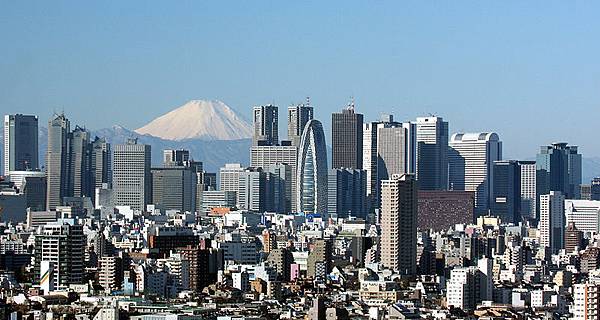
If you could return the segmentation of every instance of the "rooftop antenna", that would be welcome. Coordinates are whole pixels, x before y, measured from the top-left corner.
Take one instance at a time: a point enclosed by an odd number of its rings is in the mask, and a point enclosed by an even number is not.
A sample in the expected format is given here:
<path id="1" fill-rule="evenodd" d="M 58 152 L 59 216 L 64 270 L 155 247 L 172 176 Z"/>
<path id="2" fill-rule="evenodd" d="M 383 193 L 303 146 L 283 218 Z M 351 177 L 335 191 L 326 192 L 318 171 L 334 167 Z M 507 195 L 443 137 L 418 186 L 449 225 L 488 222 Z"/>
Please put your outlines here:
<path id="1" fill-rule="evenodd" d="M 354 97 L 353 96 L 349 97 L 351 98 L 351 101 L 349 105 L 348 104 L 348 109 L 354 111 L 355 103 Z"/>
<path id="2" fill-rule="evenodd" d="M 306 98 L 306 106 L 309 107 L 310 105 L 310 98 L 308 95 Z"/>

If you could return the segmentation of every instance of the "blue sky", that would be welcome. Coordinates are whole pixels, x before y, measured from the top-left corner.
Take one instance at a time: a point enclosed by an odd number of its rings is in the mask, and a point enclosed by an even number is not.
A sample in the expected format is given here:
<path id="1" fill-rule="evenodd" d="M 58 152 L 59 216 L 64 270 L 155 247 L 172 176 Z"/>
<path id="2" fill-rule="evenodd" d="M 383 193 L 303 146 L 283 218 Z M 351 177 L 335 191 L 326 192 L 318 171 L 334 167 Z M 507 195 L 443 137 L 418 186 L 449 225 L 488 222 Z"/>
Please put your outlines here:
<path id="1" fill-rule="evenodd" d="M 289 103 L 302 101 L 308 94 L 316 108 L 316 115 L 329 131 L 330 113 L 340 109 L 354 96 L 358 110 L 370 120 L 385 112 L 395 114 L 396 119 L 403 120 L 430 113 L 441 115 L 450 122 L 450 132 L 496 130 L 504 142 L 505 157 L 531 158 L 539 146 L 557 140 L 578 144 L 585 156 L 600 156 L 597 124 L 600 119 L 600 33 L 600 2 L 504 1 L 428 1 L 312 2 L 214 1 L 166 2 L 109 1 L 105 2 L 3 1 L 0 5 L 0 113 L 29 113 L 39 115 L 43 124 L 53 111 L 65 111 L 72 122 L 94 129 L 119 124 L 134 129 L 190 99 L 220 99 L 250 118 L 250 106 L 272 102 L 280 106 L 282 114 Z"/>

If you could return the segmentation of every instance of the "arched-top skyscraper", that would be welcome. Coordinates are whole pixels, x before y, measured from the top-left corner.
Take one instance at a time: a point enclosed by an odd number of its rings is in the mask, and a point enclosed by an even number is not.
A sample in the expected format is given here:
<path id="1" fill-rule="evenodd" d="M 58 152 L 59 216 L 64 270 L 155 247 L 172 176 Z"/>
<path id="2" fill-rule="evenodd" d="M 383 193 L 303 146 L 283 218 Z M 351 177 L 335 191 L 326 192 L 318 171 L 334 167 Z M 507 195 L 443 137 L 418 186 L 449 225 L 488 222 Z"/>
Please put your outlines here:
<path id="1" fill-rule="evenodd" d="M 306 125 L 303 131 L 298 152 L 297 173 L 297 195 L 296 199 L 297 203 L 297 211 L 305 213 L 326 213 L 327 207 L 327 192 L 328 183 L 326 143 L 323 128 L 321 122 L 317 120 L 310 120 Z"/>

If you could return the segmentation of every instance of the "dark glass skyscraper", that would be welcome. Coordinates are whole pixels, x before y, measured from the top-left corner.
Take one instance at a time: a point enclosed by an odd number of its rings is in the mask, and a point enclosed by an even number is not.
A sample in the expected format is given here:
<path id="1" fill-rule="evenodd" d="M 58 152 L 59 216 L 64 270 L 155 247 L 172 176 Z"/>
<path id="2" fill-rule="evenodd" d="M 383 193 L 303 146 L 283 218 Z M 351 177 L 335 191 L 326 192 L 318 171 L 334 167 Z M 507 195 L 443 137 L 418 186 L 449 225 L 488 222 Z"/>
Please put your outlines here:
<path id="1" fill-rule="evenodd" d="M 446 190 L 448 186 L 448 122 L 443 121 L 441 117 L 432 116 L 428 117 L 418 117 L 416 124 L 417 160 L 416 172 L 419 188 L 422 190 Z"/>
<path id="2" fill-rule="evenodd" d="M 5 115 L 4 120 L 4 174 L 8 175 L 9 171 L 23 171 L 29 169 L 36 169 L 39 167 L 38 158 L 38 117 L 30 115 L 14 114 L 16 115 Z"/>
<path id="3" fill-rule="evenodd" d="M 353 103 L 341 112 L 332 114 L 332 168 L 339 168 L 362 169 L 363 147 L 363 115 L 355 112 Z"/>
<path id="4" fill-rule="evenodd" d="M 351 169 L 340 168 L 336 169 L 329 169 L 328 184 L 328 214 L 334 218 L 346 218 L 350 217 L 359 218 L 366 218 L 366 171 L 359 169 Z"/>
<path id="5" fill-rule="evenodd" d="M 273 105 L 268 105 L 264 106 L 258 106 L 254 107 L 254 128 L 253 145 L 277 145 L 279 141 L 278 134 L 278 107 Z"/>
<path id="6" fill-rule="evenodd" d="M 538 199 L 539 202 L 539 195 L 547 194 L 551 191 L 560 191 L 568 199 L 578 199 L 580 194 L 581 176 L 582 161 L 577 146 L 570 146 L 566 143 L 553 143 L 552 145 L 546 146 L 542 146 L 536 160 L 536 179 Z"/>
<path id="7" fill-rule="evenodd" d="M 500 217 L 503 222 L 516 224 L 521 221 L 521 169 L 518 161 L 506 160 L 508 161 L 496 161 L 493 163 L 492 198 L 490 201 L 491 211 L 492 215 Z"/>

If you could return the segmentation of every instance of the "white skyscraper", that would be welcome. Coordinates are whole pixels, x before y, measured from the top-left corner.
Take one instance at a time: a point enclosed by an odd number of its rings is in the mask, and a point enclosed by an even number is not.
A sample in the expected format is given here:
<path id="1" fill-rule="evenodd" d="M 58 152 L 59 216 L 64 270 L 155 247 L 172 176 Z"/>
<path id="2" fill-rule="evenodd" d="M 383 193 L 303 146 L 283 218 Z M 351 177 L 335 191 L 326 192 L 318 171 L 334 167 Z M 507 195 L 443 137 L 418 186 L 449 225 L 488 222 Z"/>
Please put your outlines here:
<path id="1" fill-rule="evenodd" d="M 137 144 L 137 139 L 129 139 L 126 144 L 115 145 L 114 149 L 113 164 L 113 184 L 115 200 L 115 204 L 119 206 L 129 206 L 136 210 L 145 210 L 145 206 L 150 203 L 152 186 L 151 181 L 151 145 Z"/>
<path id="2" fill-rule="evenodd" d="M 452 135 L 449 146 L 450 150 L 448 155 L 450 188 L 454 190 L 475 192 L 475 208 L 477 214 L 485 214 L 490 207 L 489 201 L 492 197 L 491 190 L 493 183 L 493 177 L 492 172 L 494 161 L 502 160 L 502 144 L 497 134 L 493 133 L 456 133 Z"/>
<path id="3" fill-rule="evenodd" d="M 239 179 L 240 175 L 245 169 L 241 164 L 237 163 L 230 163 L 221 168 L 220 167 L 219 176 L 219 191 L 233 191 L 237 193 L 239 189 Z"/>
<path id="4" fill-rule="evenodd" d="M 545 195 L 540 195 L 540 219 L 538 228 L 540 235 L 540 246 L 549 247 L 554 254 L 564 247 L 564 239 L 565 223 L 564 208 L 565 196 L 559 191 L 550 191 L 550 193 Z"/>
<path id="5" fill-rule="evenodd" d="M 519 161 L 521 169 L 521 213 L 522 217 L 536 218 L 536 161 Z"/>

